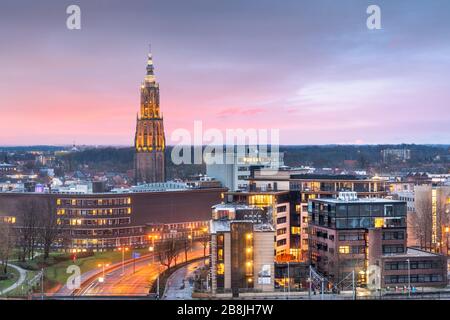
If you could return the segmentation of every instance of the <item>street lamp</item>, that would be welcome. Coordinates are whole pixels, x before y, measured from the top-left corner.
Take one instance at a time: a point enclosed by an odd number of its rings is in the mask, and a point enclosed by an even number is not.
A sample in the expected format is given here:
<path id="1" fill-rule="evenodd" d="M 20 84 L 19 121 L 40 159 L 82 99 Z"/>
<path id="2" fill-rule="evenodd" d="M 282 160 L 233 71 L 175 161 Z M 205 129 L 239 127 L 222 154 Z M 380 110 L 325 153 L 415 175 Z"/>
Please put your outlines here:
<path id="1" fill-rule="evenodd" d="M 450 227 L 446 226 L 444 229 L 444 231 L 446 235 L 446 254 L 448 257 L 449 249 L 449 241 Z"/>
<path id="2" fill-rule="evenodd" d="M 155 239 L 158 239 L 158 235 L 148 235 L 148 237 L 151 241 L 151 246 L 149 247 L 149 251 L 151 252 L 154 252 L 155 248 Z M 153 253 L 152 258 L 152 262 L 153 264 L 155 260 L 154 253 Z"/>
<path id="3" fill-rule="evenodd" d="M 190 228 L 191 232 L 190 230 L 191 233 L 192 234 L 188 235 L 188 239 L 190 240 L 191 244 L 191 253 L 193 250 L 193 240 L 192 231 L 192 227 Z"/>
<path id="4" fill-rule="evenodd" d="M 288 279 L 288 300 L 290 297 L 290 286 L 291 282 L 290 277 L 290 263 L 291 262 L 287 261 L 287 265 Z"/>
<path id="5" fill-rule="evenodd" d="M 408 267 L 408 297 L 412 296 L 411 295 L 411 290 L 410 275 L 410 259 L 405 260 L 407 261 Z"/>
<path id="6" fill-rule="evenodd" d="M 122 252 L 122 276 L 124 273 L 124 260 L 125 260 L 124 258 L 125 252 L 129 250 L 129 248 L 127 247 L 119 247 L 118 250 Z"/>
<path id="7" fill-rule="evenodd" d="M 105 278 L 105 267 L 108 267 L 109 265 L 110 264 L 100 263 L 98 265 L 99 269 L 101 266 L 102 270 L 102 277 L 99 278 L 99 282 L 103 282 Z"/>

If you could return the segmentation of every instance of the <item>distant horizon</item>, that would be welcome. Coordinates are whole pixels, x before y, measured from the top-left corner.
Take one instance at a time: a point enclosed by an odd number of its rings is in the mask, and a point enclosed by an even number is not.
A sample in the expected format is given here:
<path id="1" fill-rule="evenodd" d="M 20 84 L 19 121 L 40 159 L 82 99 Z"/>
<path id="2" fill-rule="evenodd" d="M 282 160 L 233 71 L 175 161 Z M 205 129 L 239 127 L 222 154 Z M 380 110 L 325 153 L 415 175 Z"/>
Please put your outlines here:
<path id="1" fill-rule="evenodd" d="M 328 144 L 280 144 L 279 147 L 300 147 L 304 146 L 308 147 L 319 146 L 356 146 L 354 147 L 363 146 L 431 146 L 446 147 L 450 147 L 450 142 L 449 144 L 439 143 L 400 143 L 396 144 L 388 143 L 361 144 L 344 144 L 330 143 Z M 0 149 L 3 148 L 21 148 L 44 147 L 73 147 L 73 144 L 32 144 L 28 145 L 0 145 Z M 76 143 L 75 147 L 83 147 L 100 148 L 104 147 L 127 148 L 134 148 L 134 145 L 108 144 L 83 144 L 77 145 Z M 177 145 L 171 144 L 167 144 L 168 147 L 173 147 Z M 192 144 L 190 145 L 180 145 L 182 146 L 201 146 Z M 202 146 L 207 146 L 207 144 L 203 144 Z M 272 146 L 270 143 L 268 146 Z"/>

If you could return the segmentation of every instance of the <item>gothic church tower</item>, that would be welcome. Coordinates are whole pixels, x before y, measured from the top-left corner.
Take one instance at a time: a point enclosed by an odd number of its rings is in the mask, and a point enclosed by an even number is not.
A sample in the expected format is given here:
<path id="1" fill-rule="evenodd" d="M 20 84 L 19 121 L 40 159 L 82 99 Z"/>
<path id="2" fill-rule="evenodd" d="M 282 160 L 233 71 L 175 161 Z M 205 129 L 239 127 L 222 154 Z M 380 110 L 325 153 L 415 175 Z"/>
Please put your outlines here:
<path id="1" fill-rule="evenodd" d="M 163 118 L 160 112 L 159 89 L 159 85 L 155 80 L 153 62 L 151 53 L 149 53 L 147 63 L 147 72 L 140 90 L 140 112 L 137 117 L 135 140 L 135 182 L 138 184 L 144 183 L 165 182 L 165 158 L 164 154 L 165 148 L 165 139 L 163 122 Z"/>

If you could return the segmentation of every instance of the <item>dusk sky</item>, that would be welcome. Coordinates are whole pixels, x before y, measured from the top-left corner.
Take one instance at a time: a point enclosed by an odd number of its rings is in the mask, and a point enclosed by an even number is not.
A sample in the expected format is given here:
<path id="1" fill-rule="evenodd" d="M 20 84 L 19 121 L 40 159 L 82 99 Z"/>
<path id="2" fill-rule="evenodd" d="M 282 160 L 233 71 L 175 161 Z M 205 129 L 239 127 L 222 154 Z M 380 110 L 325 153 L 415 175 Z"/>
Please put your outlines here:
<path id="1" fill-rule="evenodd" d="M 71 1 L 44 1 L 2 0 L 0 6 L 0 145 L 71 144 L 132 145 L 139 102 L 139 86 L 144 77 L 148 44 L 152 45 L 156 76 L 160 86 L 161 103 L 167 140 L 171 144 L 171 131 L 180 128 L 192 130 L 194 121 L 201 120 L 205 129 L 249 128 L 280 129 L 281 144 L 313 144 L 434 143 L 450 143 L 450 0 L 417 1 L 408 0 L 384 1 L 346 0 L 282 1 L 270 0 L 190 0 L 124 1 L 107 0 Z M 66 7 L 74 3 L 81 7 L 81 30 L 67 30 L 66 25 Z M 370 3 L 381 6 L 382 30 L 368 30 L 366 8 Z"/>

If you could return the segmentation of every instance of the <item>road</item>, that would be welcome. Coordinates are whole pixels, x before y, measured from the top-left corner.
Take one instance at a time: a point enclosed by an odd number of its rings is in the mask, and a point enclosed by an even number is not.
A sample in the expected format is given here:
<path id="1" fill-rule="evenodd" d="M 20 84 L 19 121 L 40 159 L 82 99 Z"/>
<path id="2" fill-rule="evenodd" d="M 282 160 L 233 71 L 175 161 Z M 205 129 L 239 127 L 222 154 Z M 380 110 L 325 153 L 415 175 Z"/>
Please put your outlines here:
<path id="1" fill-rule="evenodd" d="M 141 296 L 148 295 L 151 286 L 158 276 L 158 267 L 160 272 L 164 271 L 165 267 L 163 266 L 159 266 L 159 262 L 152 263 L 152 257 L 133 264 L 125 265 L 123 274 L 121 268 L 118 269 L 105 274 L 104 282 L 101 282 L 97 279 L 85 286 L 77 295 L 90 296 L 104 296 L 108 295 L 119 296 L 123 295 L 132 296 Z M 203 256 L 203 246 L 195 244 L 193 250 L 188 252 L 188 260 L 198 258 Z M 184 262 L 184 251 L 179 255 L 178 262 Z"/>
<path id="2" fill-rule="evenodd" d="M 204 266 L 204 261 L 195 261 L 175 271 L 169 278 L 166 285 L 166 290 L 163 299 L 172 300 L 187 300 L 192 299 L 192 294 L 193 284 L 189 280 L 193 275 L 194 271 L 200 267 Z"/>

